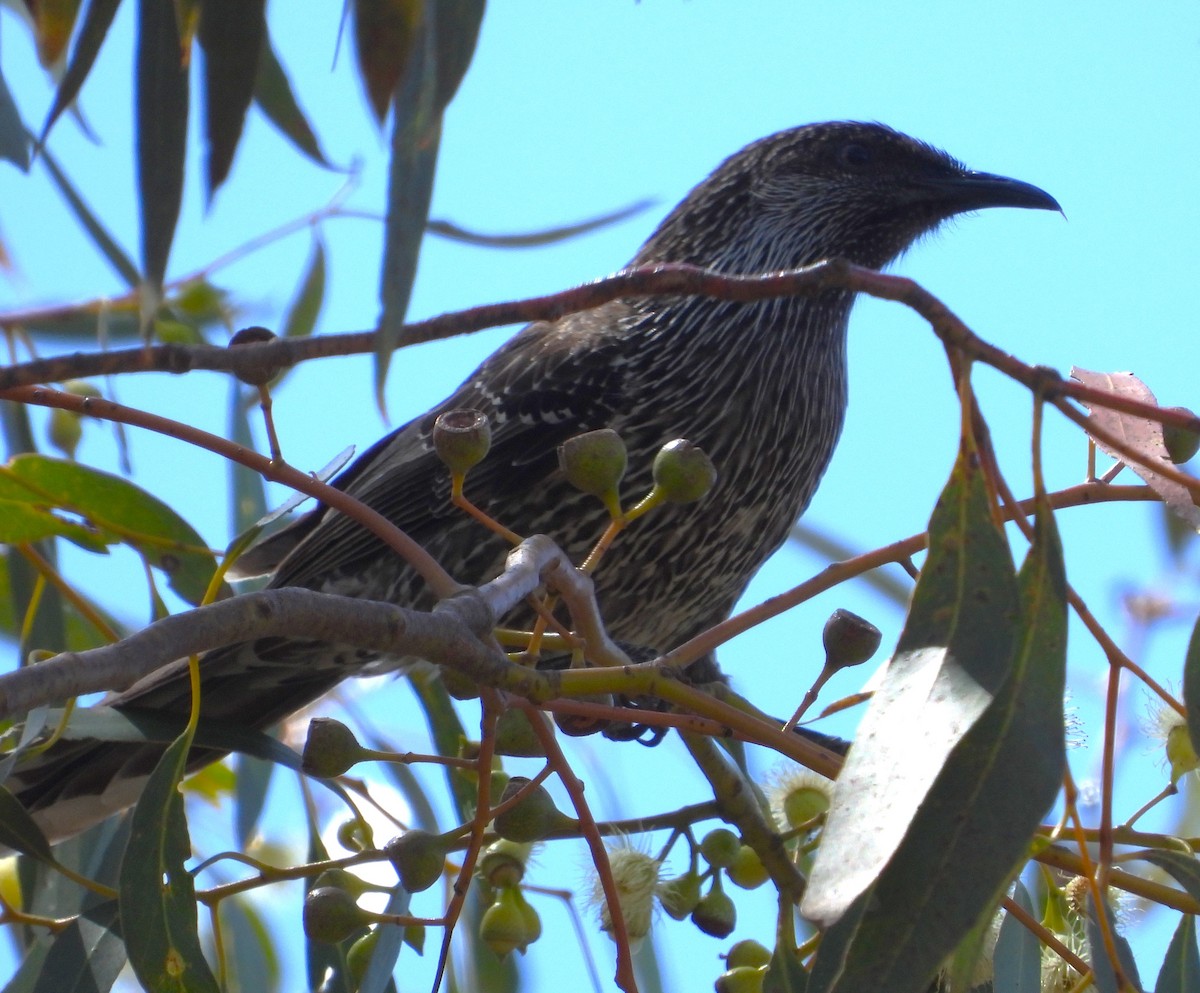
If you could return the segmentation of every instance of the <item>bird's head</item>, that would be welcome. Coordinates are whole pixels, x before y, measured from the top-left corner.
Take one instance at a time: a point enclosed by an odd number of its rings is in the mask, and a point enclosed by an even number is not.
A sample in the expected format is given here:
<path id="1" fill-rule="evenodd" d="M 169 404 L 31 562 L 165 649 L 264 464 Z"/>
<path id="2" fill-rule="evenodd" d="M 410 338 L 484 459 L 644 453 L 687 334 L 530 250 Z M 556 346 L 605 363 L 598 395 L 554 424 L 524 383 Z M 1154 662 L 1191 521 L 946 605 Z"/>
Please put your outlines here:
<path id="1" fill-rule="evenodd" d="M 755 142 L 729 158 L 691 192 L 663 222 L 634 261 L 682 261 L 741 273 L 793 268 L 836 256 L 877 269 L 887 264 L 919 238 L 955 214 L 999 206 L 1059 210 L 1056 200 L 1036 186 L 992 174 L 973 171 L 943 152 L 878 123 L 830 122 L 789 129 Z"/>

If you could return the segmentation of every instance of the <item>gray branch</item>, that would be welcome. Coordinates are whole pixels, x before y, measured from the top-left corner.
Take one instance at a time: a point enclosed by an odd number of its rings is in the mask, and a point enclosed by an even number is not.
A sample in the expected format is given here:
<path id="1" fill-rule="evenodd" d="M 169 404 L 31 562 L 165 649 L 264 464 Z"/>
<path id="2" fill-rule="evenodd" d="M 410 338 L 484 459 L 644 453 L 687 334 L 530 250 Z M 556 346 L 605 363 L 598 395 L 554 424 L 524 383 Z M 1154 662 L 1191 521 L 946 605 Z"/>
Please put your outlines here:
<path id="1" fill-rule="evenodd" d="M 169 616 L 116 643 L 87 651 L 62 653 L 46 661 L 0 676 L 0 719 L 19 717 L 38 706 L 59 704 L 74 697 L 101 692 L 122 691 L 180 659 L 266 636 L 349 645 L 387 655 L 420 658 L 455 669 L 479 683 L 533 691 L 540 675 L 510 663 L 490 636 L 496 620 L 544 584 L 561 596 L 587 645 L 587 657 L 600 664 L 628 664 L 628 660 L 608 637 L 597 609 L 590 578 L 577 570 L 558 547 L 546 536 L 534 536 L 512 551 L 503 574 L 478 589 L 467 589 L 446 599 L 428 612 L 380 602 L 331 595 L 298 588 L 267 589 Z M 544 695 L 549 686 L 537 686 Z"/>

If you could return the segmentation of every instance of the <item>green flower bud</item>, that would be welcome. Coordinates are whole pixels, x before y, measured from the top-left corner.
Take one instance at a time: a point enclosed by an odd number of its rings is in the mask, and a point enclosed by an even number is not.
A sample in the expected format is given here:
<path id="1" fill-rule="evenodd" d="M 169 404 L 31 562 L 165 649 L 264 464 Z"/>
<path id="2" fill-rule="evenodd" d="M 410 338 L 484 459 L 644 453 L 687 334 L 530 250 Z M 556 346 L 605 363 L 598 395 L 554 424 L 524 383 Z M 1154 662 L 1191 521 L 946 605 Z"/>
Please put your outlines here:
<path id="1" fill-rule="evenodd" d="M 374 848 L 373 833 L 369 825 L 361 818 L 357 817 L 346 820 L 338 826 L 336 836 L 339 844 L 349 851 L 359 852 Z"/>
<path id="2" fill-rule="evenodd" d="M 82 435 L 82 416 L 76 412 L 59 408 L 51 409 L 47 430 L 49 442 L 69 459 L 73 459 Z"/>
<path id="3" fill-rule="evenodd" d="M 691 920 L 702 932 L 718 938 L 726 938 L 736 927 L 736 908 L 732 900 L 719 885 L 719 877 L 714 877 L 714 882 L 708 893 L 703 896 L 691 915 Z"/>
<path id="4" fill-rule="evenodd" d="M 497 721 L 495 733 L 495 750 L 497 754 L 518 757 L 544 757 L 545 752 L 540 740 L 530 722 L 529 716 L 522 710 L 515 708 L 503 710 Z M 546 720 L 540 715 L 538 720 Z"/>
<path id="5" fill-rule="evenodd" d="M 514 807 L 496 816 L 492 825 L 496 833 L 507 840 L 519 842 L 533 842 L 541 840 L 557 829 L 577 822 L 558 811 L 548 791 L 539 784 Z M 515 776 L 510 778 L 500 798 L 500 803 L 506 802 L 518 793 L 530 780 L 526 777 Z"/>
<path id="6" fill-rule="evenodd" d="M 701 841 L 699 848 L 701 854 L 710 865 L 717 868 L 727 868 L 732 865 L 741 846 L 741 842 L 737 835 L 725 828 L 717 828 L 708 832 Z"/>
<path id="7" fill-rule="evenodd" d="M 367 924 L 370 917 L 358 907 L 353 896 L 344 890 L 333 887 L 314 888 L 307 894 L 303 909 L 303 925 L 306 936 L 311 940 L 333 944 L 343 940 Z"/>
<path id="8" fill-rule="evenodd" d="M 1182 722 L 1173 725 L 1167 733 L 1165 749 L 1170 766 L 1172 783 L 1177 783 L 1180 778 L 1200 767 L 1200 761 L 1192 744 L 1187 725 Z"/>
<path id="9" fill-rule="evenodd" d="M 344 869 L 335 868 L 322 871 L 313 884 L 312 888 L 333 887 L 344 890 L 356 898 L 373 887 L 360 877 Z"/>
<path id="10" fill-rule="evenodd" d="M 653 465 L 653 476 L 655 487 L 661 491 L 667 500 L 677 503 L 687 503 L 697 501 L 707 494 L 717 480 L 717 472 L 711 460 L 705 452 L 687 440 L 677 438 L 663 446 L 656 456 Z"/>
<path id="11" fill-rule="evenodd" d="M 409 893 L 421 892 L 434 885 L 442 876 L 448 849 L 442 837 L 423 830 L 413 829 L 395 838 L 385 846 L 384 853 L 395 869 L 401 883 Z"/>
<path id="12" fill-rule="evenodd" d="M 663 909 L 673 920 L 682 921 L 690 915 L 701 900 L 701 882 L 698 874 L 691 872 L 659 884 L 656 894 Z"/>
<path id="13" fill-rule="evenodd" d="M 1169 458 L 1173 463 L 1180 464 L 1187 462 L 1200 450 L 1200 434 L 1190 429 L 1170 424 L 1163 424 L 1163 439 Z M 1173 407 L 1167 409 L 1191 416 L 1195 416 L 1194 412 L 1185 407 Z"/>
<path id="14" fill-rule="evenodd" d="M 769 965 L 772 958 L 772 952 L 760 943 L 752 939 L 745 939 L 734 944 L 725 956 L 724 955 L 728 968 L 732 969 L 742 967 L 759 967 Z"/>
<path id="15" fill-rule="evenodd" d="M 444 412 L 437 417 L 432 434 L 433 445 L 438 456 L 453 474 L 464 475 L 487 455 L 491 444 L 491 433 L 490 424 L 486 415 L 477 410 L 462 408 Z"/>
<path id="16" fill-rule="evenodd" d="M 478 867 L 479 874 L 492 886 L 496 888 L 516 886 L 522 881 L 529 856 L 532 849 L 531 845 L 500 839 L 487 847 L 480 856 Z"/>
<path id="17" fill-rule="evenodd" d="M 739 848 L 731 865 L 726 868 L 726 873 L 730 881 L 741 888 L 749 890 L 757 888 L 768 880 L 769 875 L 760 858 L 753 848 L 743 844 Z"/>
<path id="18" fill-rule="evenodd" d="M 541 935 L 541 924 L 536 912 L 528 903 L 518 887 L 505 887 L 498 892 L 496 900 L 484 913 L 480 923 L 480 938 L 499 958 L 504 958 L 514 950 L 523 951 Z"/>
<path id="19" fill-rule="evenodd" d="M 714 983 L 716 993 L 763 993 L 768 968 L 764 966 L 755 967 L 751 966 L 739 966 L 730 969 L 720 975 Z"/>
<path id="20" fill-rule="evenodd" d="M 825 669 L 834 671 L 864 663 L 874 655 L 880 644 L 882 635 L 878 628 L 858 615 L 840 608 L 831 614 L 823 629 L 823 643 L 826 654 Z"/>
<path id="21" fill-rule="evenodd" d="M 558 447 L 559 464 L 568 481 L 579 490 L 596 496 L 606 501 L 615 497 L 618 486 L 625 473 L 627 462 L 627 455 L 624 443 L 618 434 L 610 429 L 602 429 L 572 437 Z"/>
<path id="22" fill-rule="evenodd" d="M 829 810 L 830 799 L 827 793 L 813 786 L 801 786 L 787 793 L 781 804 L 785 820 L 790 828 L 798 828 Z"/>
<path id="23" fill-rule="evenodd" d="M 302 770 L 308 774 L 322 778 L 332 778 L 343 774 L 368 755 L 367 750 L 360 745 L 352 731 L 341 722 L 331 718 L 315 718 L 310 722 L 302 756 Z"/>

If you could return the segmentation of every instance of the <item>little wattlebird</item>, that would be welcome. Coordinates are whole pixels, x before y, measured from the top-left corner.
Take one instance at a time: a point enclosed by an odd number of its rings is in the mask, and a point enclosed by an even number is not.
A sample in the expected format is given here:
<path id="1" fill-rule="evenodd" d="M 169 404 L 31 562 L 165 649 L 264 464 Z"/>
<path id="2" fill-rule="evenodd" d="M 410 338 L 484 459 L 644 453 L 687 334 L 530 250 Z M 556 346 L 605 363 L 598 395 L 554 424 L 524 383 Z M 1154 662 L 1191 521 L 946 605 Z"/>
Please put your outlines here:
<path id="1" fill-rule="evenodd" d="M 445 403 L 377 442 L 335 482 L 420 541 L 460 582 L 479 584 L 500 571 L 508 545 L 448 503 L 448 472 L 431 449 L 430 434 L 438 412 L 471 407 L 489 416 L 493 437 L 490 453 L 468 476 L 467 496 L 515 533 L 549 535 L 578 562 L 609 522 L 603 503 L 568 486 L 559 468 L 555 449 L 567 438 L 593 429 L 614 428 L 628 445 L 629 469 L 621 493 L 637 498 L 649 490 L 652 458 L 663 443 L 684 437 L 706 451 L 717 468 L 717 483 L 697 504 L 663 506 L 638 521 L 611 548 L 595 575 L 597 596 L 610 633 L 622 644 L 664 652 L 727 617 L 744 588 L 808 504 L 835 448 L 847 404 L 846 330 L 854 294 L 830 289 L 815 296 L 738 303 L 686 296 L 620 300 L 526 328 L 484 362 Z M 951 216 L 992 206 L 1059 210 L 1055 199 L 1032 185 L 969 169 L 935 148 L 876 123 L 835 122 L 794 128 L 757 141 L 728 159 L 673 209 L 632 260 L 632 264 L 689 263 L 734 275 L 793 269 L 833 257 L 880 269 Z M 249 727 L 267 727 L 310 703 L 339 682 L 381 661 L 346 646 L 264 639 L 210 652 L 202 661 L 202 716 Z M 370 533 L 338 513 L 320 506 L 267 543 L 255 558 L 274 568 L 270 584 L 412 605 L 422 603 L 421 580 Z M 7 784 L 52 837 L 64 837 L 135 801 L 163 746 L 90 740 L 61 742 L 16 771 Z M 108 702 L 113 706 L 163 714 L 186 715 L 190 698 L 185 663 L 177 663 Z M 196 750 L 193 766 L 221 757 L 219 749 Z"/>

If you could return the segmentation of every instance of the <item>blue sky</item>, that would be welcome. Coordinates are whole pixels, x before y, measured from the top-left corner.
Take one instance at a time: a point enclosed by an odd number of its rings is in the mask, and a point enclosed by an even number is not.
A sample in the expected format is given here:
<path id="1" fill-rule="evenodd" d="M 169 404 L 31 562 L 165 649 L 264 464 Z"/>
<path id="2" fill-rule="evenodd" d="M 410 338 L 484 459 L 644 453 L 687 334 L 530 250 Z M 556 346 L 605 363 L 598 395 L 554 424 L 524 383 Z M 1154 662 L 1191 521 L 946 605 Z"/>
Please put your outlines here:
<path id="1" fill-rule="evenodd" d="M 912 251 L 896 267 L 939 295 L 980 334 L 1030 363 L 1136 372 L 1165 403 L 1200 407 L 1196 394 L 1196 253 L 1200 7 L 1182 2 L 1149 5 L 934 2 L 920 5 L 649 1 L 606 5 L 493 3 L 486 17 L 474 64 L 447 115 L 433 213 L 474 229 L 502 232 L 550 227 L 652 196 L 659 206 L 600 233 L 543 250 L 494 252 L 428 239 L 410 312 L 418 316 L 563 288 L 619 268 L 666 210 L 724 157 L 757 137 L 798 123 L 835 118 L 877 119 L 944 148 L 973 167 L 1031 181 L 1057 196 L 1066 215 L 997 210 L 960 220 Z M 865 550 L 920 530 L 950 469 L 957 442 L 957 407 L 940 347 L 927 326 L 898 306 L 863 300 L 851 321 L 851 410 L 840 449 L 805 520 Z M 196 153 L 169 275 L 190 271 L 256 233 L 322 205 L 345 179 L 299 159 L 262 118 L 252 116 L 230 181 L 205 211 Z M 353 206 L 382 211 L 386 144 L 368 116 L 346 51 L 334 52 L 341 4 L 273 4 L 275 43 L 331 159 L 362 164 Z M 90 248 L 38 169 L 27 179 L 6 165 L 0 168 L 0 231 L 17 271 L 0 279 L 0 308 L 120 291 L 120 283 Z M 81 102 L 103 145 L 90 145 L 69 119 L 59 123 L 50 146 L 131 254 L 137 247 L 132 181 L 129 73 L 133 6 L 127 3 Z M 1151 584 L 1194 602 L 1195 584 L 1168 571 L 1157 507 L 1139 504 L 1070 511 L 1060 516 L 1073 583 L 1119 639 L 1129 635 L 1117 594 Z M 350 442 L 362 449 L 386 429 L 374 407 L 368 362 L 351 358 L 300 369 L 275 398 L 284 451 L 300 467 L 317 468 Z M 832 608 L 847 607 L 873 619 L 894 643 L 901 615 L 862 585 L 833 592 L 729 644 L 723 664 L 752 700 L 798 699 L 819 664 L 819 628 Z M 228 540 L 222 468 L 156 439 L 132 440 L 139 480 L 184 512 L 215 546 Z M 376 319 L 380 227 L 367 220 L 326 223 L 331 286 L 319 331 L 367 329 Z M 395 424 L 445 396 L 511 328 L 404 352 L 395 359 L 387 400 Z M 680 774 L 677 752 L 584 747 L 581 766 L 622 784 L 622 812 L 700 798 L 696 779 Z M 246 323 L 278 324 L 309 249 L 301 234 L 219 274 L 246 307 Z M 120 399 L 220 431 L 228 387 L 216 376 L 127 378 L 115 384 Z M 1028 490 L 1029 400 L 1024 391 L 981 369 L 976 381 L 1013 489 Z M 33 61 L 25 31 L 7 13 L 0 18 L 0 62 L 28 123 L 40 123 L 52 92 Z M 1075 429 L 1053 414 L 1048 420 L 1047 469 L 1051 486 L 1070 485 L 1085 473 L 1085 444 Z M 1088 722 L 1105 672 L 1101 652 L 1075 629 L 1070 651 L 1075 695 Z M 762 572 L 748 595 L 752 602 L 798 583 L 825 563 L 789 547 Z M 721 945 L 664 921 L 672 952 L 711 980 Z M 1147 770 L 1117 813 L 1125 816 L 1165 784 L 1133 725 L 1128 756 Z M 1143 659 L 1157 677 L 1178 683 L 1185 619 Z M 131 618 L 145 614 L 135 563 L 121 560 L 132 594 L 111 600 Z M 109 465 L 114 445 L 103 430 L 91 430 L 79 455 Z M 1166 938 L 1145 927 L 1143 979 L 1153 979 Z M 1086 780 L 1096 768 L 1087 750 L 1074 753 L 1076 774 Z M 834 681 L 829 698 L 858 689 L 853 673 Z M 611 974 L 600 941 L 601 974 Z"/>

